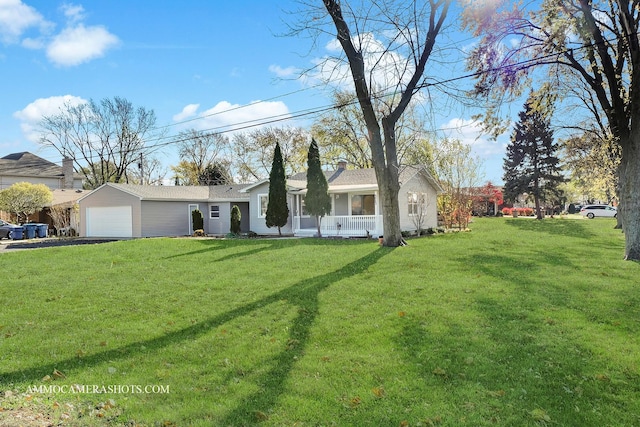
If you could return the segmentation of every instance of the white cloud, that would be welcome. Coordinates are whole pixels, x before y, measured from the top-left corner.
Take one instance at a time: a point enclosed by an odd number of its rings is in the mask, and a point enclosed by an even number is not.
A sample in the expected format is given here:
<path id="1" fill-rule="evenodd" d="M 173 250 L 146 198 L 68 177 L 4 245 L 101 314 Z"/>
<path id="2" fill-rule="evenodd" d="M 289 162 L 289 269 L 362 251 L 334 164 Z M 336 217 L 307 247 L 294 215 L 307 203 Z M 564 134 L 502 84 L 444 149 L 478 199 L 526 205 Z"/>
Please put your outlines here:
<path id="1" fill-rule="evenodd" d="M 199 113 L 197 111 L 199 104 L 190 104 L 184 107 L 182 111 L 174 116 L 174 120 L 178 121 L 183 120 L 188 117 L 199 118 L 188 123 L 188 127 L 200 130 L 209 130 L 213 132 L 225 132 L 275 124 L 276 123 L 264 123 L 274 120 L 290 117 L 291 115 L 286 105 L 282 101 L 272 102 L 253 101 L 246 105 L 232 104 L 227 101 L 221 101 L 213 107 Z"/>
<path id="2" fill-rule="evenodd" d="M 362 51 L 365 64 L 365 73 L 370 79 L 368 83 L 373 90 L 385 93 L 396 88 L 399 81 L 406 85 L 414 72 L 413 63 L 392 49 L 388 49 L 383 42 L 378 39 L 371 33 L 364 33 L 352 39 L 355 48 Z M 342 48 L 338 41 L 333 39 L 324 46 L 329 55 L 322 58 L 317 58 L 313 61 L 316 66 L 316 73 L 313 77 L 318 80 L 328 82 L 345 90 L 353 90 L 353 84 L 350 67 L 346 61 L 340 59 Z"/>
<path id="3" fill-rule="evenodd" d="M 82 22 L 85 17 L 85 11 L 81 5 L 65 4 L 61 7 L 66 19 L 66 27 L 56 35 L 52 36 L 54 24 L 48 21 L 34 8 L 25 4 L 20 0 L 0 0 L 0 42 L 7 44 L 19 44 L 26 49 L 46 49 L 46 54 L 49 60 L 58 66 L 75 66 L 103 56 L 112 48 L 119 43 L 118 37 L 112 34 L 103 26 L 85 26 Z M 26 33 L 33 28 L 37 28 L 39 32 L 25 37 Z"/>
<path id="4" fill-rule="evenodd" d="M 194 117 L 200 105 L 201 104 L 187 104 L 189 105 L 185 106 L 181 112 L 173 116 L 173 120 L 177 122 L 179 122 Z"/>
<path id="5" fill-rule="evenodd" d="M 70 95 L 65 95 L 38 99 L 29 104 L 23 109 L 14 113 L 13 116 L 21 121 L 21 128 L 26 138 L 32 142 L 39 142 L 41 135 L 38 130 L 38 126 L 43 117 L 56 115 L 62 112 L 66 105 L 73 106 L 83 104 L 89 101 L 79 97 Z"/>
<path id="6" fill-rule="evenodd" d="M 54 38 L 47 48 L 47 56 L 54 64 L 62 66 L 74 66 L 104 56 L 107 50 L 115 46 L 119 43 L 119 39 L 114 35 L 110 33 L 103 26 L 97 26 L 85 27 L 82 23 L 74 27 L 70 27 L 66 28 Z"/>
<path id="7" fill-rule="evenodd" d="M 36 27 L 45 28 L 50 25 L 33 7 L 23 4 L 21 0 L 0 0 L 0 39 L 4 44 L 17 43 L 20 39 L 24 32 L 31 28 Z"/>
<path id="8" fill-rule="evenodd" d="M 483 135 L 481 123 L 476 120 L 457 118 L 453 118 L 441 126 L 441 130 L 450 138 L 459 140 L 465 144 L 472 146 L 474 152 L 482 157 L 492 156 L 504 153 L 505 145 L 504 143 L 491 139 Z"/>
<path id="9" fill-rule="evenodd" d="M 280 78 L 287 78 L 296 77 L 301 71 L 297 68 L 292 66 L 284 68 L 278 65 L 269 65 L 269 71 L 275 75 Z"/>
<path id="10" fill-rule="evenodd" d="M 85 16 L 84 13 L 84 9 L 81 5 L 65 4 L 61 8 L 64 14 L 67 18 L 70 24 L 74 24 L 79 22 L 83 20 Z"/>

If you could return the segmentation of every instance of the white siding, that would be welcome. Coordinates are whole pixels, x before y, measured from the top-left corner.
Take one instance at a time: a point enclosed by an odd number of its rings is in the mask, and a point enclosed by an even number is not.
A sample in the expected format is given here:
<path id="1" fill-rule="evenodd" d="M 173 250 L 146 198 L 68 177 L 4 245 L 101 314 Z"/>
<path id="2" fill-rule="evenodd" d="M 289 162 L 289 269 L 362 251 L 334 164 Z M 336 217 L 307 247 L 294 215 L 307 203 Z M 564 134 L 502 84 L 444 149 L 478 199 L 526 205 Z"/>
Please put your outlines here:
<path id="1" fill-rule="evenodd" d="M 422 174 L 418 173 L 407 182 L 402 185 L 399 194 L 399 205 L 400 211 L 401 229 L 405 231 L 416 231 L 416 226 L 412 217 L 408 213 L 408 193 L 424 193 L 426 196 L 426 214 L 422 226 L 423 230 L 432 227 L 437 227 L 437 195 L 436 191 Z"/>

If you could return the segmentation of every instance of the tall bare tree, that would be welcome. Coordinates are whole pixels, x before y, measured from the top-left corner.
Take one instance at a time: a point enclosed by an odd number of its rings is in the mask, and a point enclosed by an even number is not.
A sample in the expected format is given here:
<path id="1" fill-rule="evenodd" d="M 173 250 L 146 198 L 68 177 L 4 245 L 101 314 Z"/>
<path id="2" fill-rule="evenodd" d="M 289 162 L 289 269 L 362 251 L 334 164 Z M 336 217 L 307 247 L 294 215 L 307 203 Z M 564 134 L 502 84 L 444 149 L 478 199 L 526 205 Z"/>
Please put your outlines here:
<path id="1" fill-rule="evenodd" d="M 277 142 L 280 146 L 284 165 L 285 175 L 291 175 L 305 170 L 308 139 L 308 134 L 304 129 L 293 127 L 269 127 L 256 129 L 247 133 L 236 134 L 233 138 L 233 155 L 234 159 L 232 167 L 237 176 L 237 180 L 243 182 L 267 177 L 272 166 L 273 148 Z"/>
<path id="2" fill-rule="evenodd" d="M 345 56 L 339 59 L 347 62 L 357 98 L 367 129 L 367 137 L 378 184 L 384 221 L 384 245 L 393 247 L 405 244 L 401 234 L 399 207 L 399 164 L 397 146 L 397 125 L 412 99 L 423 87 L 427 65 L 436 45 L 436 38 L 442 30 L 452 0 L 405 1 L 393 0 L 380 0 L 362 3 L 362 8 L 358 10 L 350 2 L 337 0 L 323 0 L 324 14 L 312 17 L 318 19 L 309 22 L 324 22 L 322 18 L 327 16 L 331 19 L 337 39 Z M 306 30 L 319 30 L 308 23 Z"/>
<path id="3" fill-rule="evenodd" d="M 625 259 L 640 260 L 640 123 L 637 119 L 640 115 L 640 10 L 637 0 L 547 0 L 542 2 L 539 9 L 523 10 L 524 6 L 505 0 L 490 2 L 469 2 L 466 9 L 466 25 L 483 39 L 471 53 L 469 66 L 477 72 L 476 93 L 496 102 L 509 94 L 517 95 L 524 86 L 523 81 L 531 78 L 533 69 L 548 67 L 550 78 L 555 79 L 563 72 L 572 78 L 576 85 L 589 87 L 588 96 L 592 97 L 598 108 L 591 110 L 596 122 L 605 123 L 615 143 L 621 148 L 621 160 L 618 169 L 620 203 L 619 214 L 625 236 Z M 499 104 L 492 102 L 492 113 L 496 112 Z M 600 110 L 605 117 L 598 117 Z"/>
<path id="4" fill-rule="evenodd" d="M 76 170 L 85 175 L 86 181 L 90 183 L 90 188 L 94 188 L 106 182 L 128 182 L 132 167 L 136 167 L 140 154 L 146 154 L 149 149 L 146 141 L 158 138 L 161 133 L 155 128 L 156 118 L 154 111 L 139 107 L 134 107 L 132 103 L 124 98 L 116 97 L 112 99 L 106 98 L 99 102 L 92 101 L 77 105 L 66 104 L 58 114 L 44 117 L 40 124 L 42 144 L 52 147 L 62 155 L 73 159 Z"/>
<path id="5" fill-rule="evenodd" d="M 202 175 L 207 167 L 218 162 L 223 162 L 231 154 L 229 138 L 225 134 L 207 132 L 194 129 L 180 132 L 177 137 L 179 158 L 181 162 L 186 162 L 192 165 L 196 176 Z"/>
<path id="6" fill-rule="evenodd" d="M 345 161 L 357 168 L 372 168 L 372 157 L 368 137 L 369 133 L 356 97 L 354 93 L 337 90 L 333 95 L 335 107 L 318 119 L 312 127 L 312 133 L 323 153 L 323 163 L 336 166 L 340 161 Z M 422 144 L 426 126 L 423 113 L 419 111 L 417 102 L 411 102 L 396 124 L 397 154 L 399 164 L 406 164 L 412 160 L 408 154 L 415 147 Z"/>

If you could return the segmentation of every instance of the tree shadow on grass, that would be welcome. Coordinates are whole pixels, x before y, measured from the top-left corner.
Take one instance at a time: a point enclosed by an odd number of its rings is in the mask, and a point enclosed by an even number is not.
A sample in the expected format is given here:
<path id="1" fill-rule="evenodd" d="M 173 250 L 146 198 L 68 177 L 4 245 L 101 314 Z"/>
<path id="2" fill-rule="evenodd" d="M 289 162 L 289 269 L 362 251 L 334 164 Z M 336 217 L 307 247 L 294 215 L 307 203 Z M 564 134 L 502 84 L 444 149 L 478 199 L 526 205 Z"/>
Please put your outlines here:
<path id="1" fill-rule="evenodd" d="M 288 346 L 274 358 L 273 368 L 264 374 L 260 379 L 265 388 L 243 399 L 225 419 L 222 425 L 253 424 L 257 422 L 256 413 L 267 413 L 274 405 L 284 390 L 285 383 L 297 359 L 302 356 L 308 343 L 311 328 L 319 312 L 319 294 L 330 285 L 363 272 L 393 250 L 388 248 L 378 248 L 363 257 L 345 265 L 338 270 L 301 281 L 289 287 L 253 302 L 217 315 L 188 327 L 154 338 L 129 344 L 122 347 L 79 358 L 75 357 L 13 372 L 0 372 L 0 384 L 11 384 L 25 382 L 32 383 L 38 381 L 55 370 L 68 372 L 79 369 L 83 370 L 105 362 L 126 358 L 138 354 L 142 345 L 150 352 L 159 352 L 165 348 L 179 343 L 193 340 L 230 321 L 242 317 L 278 301 L 285 300 L 298 308 L 298 315 L 292 322 Z"/>
<path id="2" fill-rule="evenodd" d="M 578 220 L 558 219 L 548 219 L 540 221 L 538 220 L 525 218 L 521 219 L 507 219 L 505 224 L 524 231 L 543 232 L 552 235 L 556 235 L 567 236 L 585 239 L 591 238 L 595 236 L 594 232 L 589 231 L 587 227 Z"/>
<path id="3" fill-rule="evenodd" d="M 252 255 L 268 250 L 279 249 L 282 242 L 289 242 L 285 245 L 290 245 L 290 240 L 275 239 L 268 239 L 248 240 L 244 239 L 232 240 L 198 240 L 199 243 L 205 246 L 204 248 L 178 254 L 168 256 L 164 258 L 166 260 L 202 254 L 236 247 L 249 248 L 241 252 L 229 254 L 219 258 L 210 260 L 216 262 L 225 261 L 230 259 Z M 312 238 L 303 238 L 296 240 L 296 244 L 308 246 L 334 246 L 341 243 L 350 244 L 353 242 L 345 241 L 340 241 Z"/>

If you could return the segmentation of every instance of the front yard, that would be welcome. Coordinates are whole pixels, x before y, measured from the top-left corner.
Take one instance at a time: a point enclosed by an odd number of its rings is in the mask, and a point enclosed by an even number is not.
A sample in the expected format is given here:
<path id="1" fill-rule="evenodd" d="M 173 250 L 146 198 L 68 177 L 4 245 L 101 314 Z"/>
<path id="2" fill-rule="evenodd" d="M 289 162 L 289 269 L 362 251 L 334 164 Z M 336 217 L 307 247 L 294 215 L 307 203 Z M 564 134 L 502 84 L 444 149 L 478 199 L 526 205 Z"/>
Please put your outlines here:
<path id="1" fill-rule="evenodd" d="M 394 249 L 380 248 L 375 240 L 266 240 L 148 239 L 0 254 L 0 425 L 34 425 L 18 419 L 38 418 L 54 425 L 225 426 L 263 425 L 268 426 L 427 426 L 538 425 L 631 426 L 640 424 L 640 264 L 623 261 L 623 237 L 610 220 L 484 218 L 472 223 L 470 233 L 442 234 L 410 241 L 410 246 Z"/>

